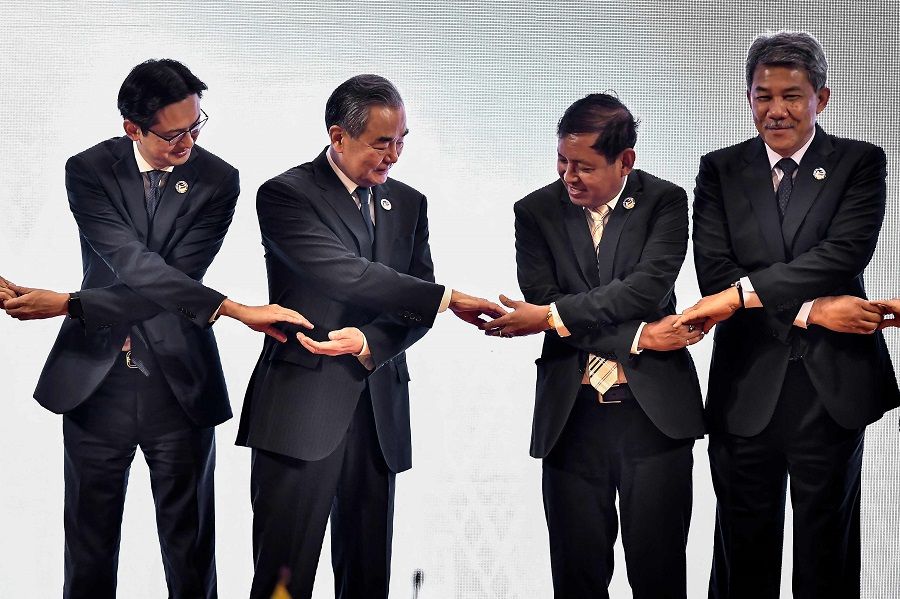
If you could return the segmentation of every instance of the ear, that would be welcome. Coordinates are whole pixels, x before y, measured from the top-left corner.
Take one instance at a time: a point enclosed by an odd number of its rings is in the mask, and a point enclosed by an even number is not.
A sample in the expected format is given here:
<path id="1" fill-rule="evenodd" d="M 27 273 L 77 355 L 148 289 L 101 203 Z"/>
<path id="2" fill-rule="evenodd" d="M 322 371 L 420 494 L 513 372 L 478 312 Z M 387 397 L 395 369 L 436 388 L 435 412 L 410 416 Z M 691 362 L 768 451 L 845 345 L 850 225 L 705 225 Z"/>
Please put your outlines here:
<path id="1" fill-rule="evenodd" d="M 335 152 L 342 153 L 344 149 L 344 144 L 348 136 L 345 130 L 338 125 L 331 125 L 328 131 L 331 145 Z"/>
<path id="2" fill-rule="evenodd" d="M 627 148 L 621 153 L 620 158 L 622 165 L 622 176 L 626 176 L 633 170 L 636 159 L 636 154 L 633 148 Z"/>
<path id="3" fill-rule="evenodd" d="M 131 121 L 126 118 L 123 123 L 123 127 L 127 136 L 134 141 L 139 141 L 142 136 L 142 133 L 140 127 Z"/>
<path id="4" fill-rule="evenodd" d="M 822 112 L 825 108 L 830 98 L 830 88 L 824 87 L 817 92 L 817 104 L 816 113 L 818 114 Z"/>

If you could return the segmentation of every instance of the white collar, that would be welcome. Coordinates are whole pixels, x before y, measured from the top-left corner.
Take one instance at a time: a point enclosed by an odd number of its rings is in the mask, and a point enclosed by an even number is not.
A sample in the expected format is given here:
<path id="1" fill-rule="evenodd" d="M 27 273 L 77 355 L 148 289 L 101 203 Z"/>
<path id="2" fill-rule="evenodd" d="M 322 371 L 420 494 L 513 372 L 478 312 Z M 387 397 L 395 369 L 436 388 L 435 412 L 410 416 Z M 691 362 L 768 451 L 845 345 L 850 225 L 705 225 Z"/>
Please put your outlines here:
<path id="1" fill-rule="evenodd" d="M 160 170 L 171 173 L 174 169 L 174 165 L 171 165 L 163 169 L 157 169 L 148 163 L 140 153 L 137 142 L 133 140 L 133 149 L 139 172 L 143 173 L 155 170 Z"/>
<path id="2" fill-rule="evenodd" d="M 803 157 L 810 146 L 816 134 L 815 128 L 813 134 L 810 138 L 799 150 L 789 157 L 798 165 L 799 165 Z M 764 143 L 770 165 L 770 170 L 775 168 L 776 165 L 783 157 L 776 152 L 766 144 Z"/>
<path id="3" fill-rule="evenodd" d="M 614 209 L 627 184 L 628 175 L 625 176 L 622 186 L 618 193 L 609 201 L 604 205 L 608 206 L 610 212 Z M 590 211 L 595 213 L 598 211 L 596 210 L 585 207 L 586 214 L 590 219 Z"/>
<path id="4" fill-rule="evenodd" d="M 330 146 L 326 152 L 327 160 L 339 179 L 351 195 L 354 193 L 359 186 L 344 173 L 336 163 L 332 157 L 332 149 Z"/>

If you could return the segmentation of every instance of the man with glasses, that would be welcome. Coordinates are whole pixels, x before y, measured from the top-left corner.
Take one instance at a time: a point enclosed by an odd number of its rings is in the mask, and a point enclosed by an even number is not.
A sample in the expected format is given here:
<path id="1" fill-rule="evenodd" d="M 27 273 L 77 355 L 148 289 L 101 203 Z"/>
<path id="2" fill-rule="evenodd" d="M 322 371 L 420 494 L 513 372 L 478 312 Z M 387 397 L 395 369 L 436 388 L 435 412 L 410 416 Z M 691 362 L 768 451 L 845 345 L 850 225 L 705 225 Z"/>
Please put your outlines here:
<path id="1" fill-rule="evenodd" d="M 133 68 L 117 95 L 126 136 L 107 140 L 69 159 L 65 170 L 69 203 L 79 229 L 84 271 L 82 290 L 71 294 L 21 287 L 0 278 L 0 303 L 9 315 L 23 320 L 67 315 L 35 390 L 35 398 L 50 411 L 63 414 L 65 494 L 65 598 L 115 598 L 120 529 L 129 469 L 137 446 L 142 449 L 149 468 L 169 597 L 178 598 L 216 597 L 213 484 L 214 426 L 232 417 L 224 377 L 211 327 L 218 315 L 232 317 L 283 342 L 286 338 L 274 323 L 309 324 L 300 314 L 276 305 L 252 307 L 239 304 L 201 283 L 229 228 L 239 192 L 238 170 L 194 144 L 207 118 L 198 105 L 206 86 L 183 65 L 173 60 L 150 60 Z"/>
<path id="2" fill-rule="evenodd" d="M 381 76 L 359 75 L 341 84 L 327 100 L 325 120 L 331 144 L 314 159 L 266 182 L 259 190 L 257 204 L 272 299 L 305 313 L 316 326 L 308 335 L 298 334 L 301 343 L 266 343 L 246 393 L 237 443 L 253 448 L 251 475 L 255 575 L 250 597 L 268 599 L 283 572 L 289 572 L 288 589 L 294 599 L 310 598 L 326 525 L 330 515 L 336 596 L 343 598 L 387 598 L 389 584 L 395 473 L 411 468 L 408 373 L 404 350 L 421 338 L 446 307 L 468 322 L 479 323 L 479 314 L 498 315 L 504 311 L 499 306 L 434 283 L 424 195 L 387 175 L 398 160 L 408 131 L 403 101 L 395 87 Z"/>

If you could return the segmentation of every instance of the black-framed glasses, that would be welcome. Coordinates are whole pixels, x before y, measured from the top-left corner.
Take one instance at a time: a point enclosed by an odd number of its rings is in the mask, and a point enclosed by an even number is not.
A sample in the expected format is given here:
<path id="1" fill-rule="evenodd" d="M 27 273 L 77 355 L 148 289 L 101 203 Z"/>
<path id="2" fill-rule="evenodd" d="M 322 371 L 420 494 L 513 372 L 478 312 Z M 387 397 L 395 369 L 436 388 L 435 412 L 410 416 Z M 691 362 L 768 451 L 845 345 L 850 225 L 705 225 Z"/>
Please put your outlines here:
<path id="1" fill-rule="evenodd" d="M 192 138 L 196 139 L 200 131 L 209 119 L 208 115 L 200 108 L 201 115 L 199 119 L 190 127 L 170 137 L 163 136 L 155 132 L 151 129 L 148 129 L 149 132 L 168 143 L 169 146 L 174 146 L 182 140 L 185 135 L 190 134 Z"/>

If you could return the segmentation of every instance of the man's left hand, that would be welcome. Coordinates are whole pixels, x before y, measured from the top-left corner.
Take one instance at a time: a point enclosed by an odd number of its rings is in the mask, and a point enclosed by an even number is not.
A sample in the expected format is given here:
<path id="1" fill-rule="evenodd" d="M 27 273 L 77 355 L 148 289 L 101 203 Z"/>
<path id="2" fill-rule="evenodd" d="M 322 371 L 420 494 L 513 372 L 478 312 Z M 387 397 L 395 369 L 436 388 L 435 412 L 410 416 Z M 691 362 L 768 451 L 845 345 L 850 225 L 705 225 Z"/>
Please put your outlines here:
<path id="1" fill-rule="evenodd" d="M 673 328 L 677 328 L 687 324 L 693 324 L 701 327 L 705 335 L 714 325 L 731 317 L 741 307 L 738 288 L 731 287 L 713 295 L 703 297 L 693 306 L 685 310 L 673 324 Z"/>
<path id="2" fill-rule="evenodd" d="M 348 327 L 328 332 L 329 341 L 321 342 L 312 339 L 300 332 L 296 334 L 297 338 L 301 345 L 313 354 L 320 354 L 330 356 L 335 356 L 348 354 L 357 355 L 362 351 L 364 343 L 364 335 L 360 329 L 353 327 Z"/>
<path id="3" fill-rule="evenodd" d="M 15 292 L 18 296 L 3 300 L 3 308 L 9 316 L 21 320 L 44 319 L 67 315 L 69 294 L 56 292 L 48 290 L 27 288 L 10 284 L 7 288 Z"/>
<path id="4" fill-rule="evenodd" d="M 512 300 L 504 295 L 499 295 L 500 300 L 503 305 L 512 309 L 512 311 L 483 325 L 486 334 L 490 336 L 499 336 L 508 337 L 530 335 L 544 331 L 549 328 L 547 317 L 549 310 L 549 306 L 536 305 L 521 301 Z"/>

